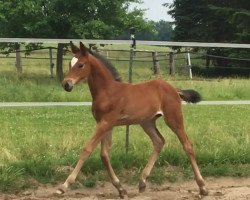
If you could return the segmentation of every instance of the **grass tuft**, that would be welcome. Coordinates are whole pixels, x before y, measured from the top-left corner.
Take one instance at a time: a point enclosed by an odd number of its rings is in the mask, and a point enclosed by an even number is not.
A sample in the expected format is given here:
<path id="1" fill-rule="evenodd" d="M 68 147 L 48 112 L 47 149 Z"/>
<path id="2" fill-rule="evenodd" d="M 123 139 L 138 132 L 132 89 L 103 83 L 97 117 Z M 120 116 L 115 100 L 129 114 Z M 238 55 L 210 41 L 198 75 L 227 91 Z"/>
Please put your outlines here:
<path id="1" fill-rule="evenodd" d="M 18 185 L 19 187 L 24 184 L 22 178 L 23 180 L 24 169 L 16 168 L 12 166 L 8 166 L 8 167 L 1 166 L 0 169 L 0 191 L 7 192 L 9 192 L 18 189 Z"/>

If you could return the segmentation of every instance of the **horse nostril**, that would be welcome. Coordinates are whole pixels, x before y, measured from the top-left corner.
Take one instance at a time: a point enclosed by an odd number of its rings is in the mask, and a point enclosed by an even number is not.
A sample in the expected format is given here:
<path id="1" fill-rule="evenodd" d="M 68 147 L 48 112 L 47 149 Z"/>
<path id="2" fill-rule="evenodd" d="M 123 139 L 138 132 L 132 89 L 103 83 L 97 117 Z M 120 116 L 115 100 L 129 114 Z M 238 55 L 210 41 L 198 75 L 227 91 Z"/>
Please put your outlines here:
<path id="1" fill-rule="evenodd" d="M 64 88 L 67 92 L 71 92 L 73 88 L 73 85 L 71 83 L 67 82 L 65 83 L 64 84 Z"/>

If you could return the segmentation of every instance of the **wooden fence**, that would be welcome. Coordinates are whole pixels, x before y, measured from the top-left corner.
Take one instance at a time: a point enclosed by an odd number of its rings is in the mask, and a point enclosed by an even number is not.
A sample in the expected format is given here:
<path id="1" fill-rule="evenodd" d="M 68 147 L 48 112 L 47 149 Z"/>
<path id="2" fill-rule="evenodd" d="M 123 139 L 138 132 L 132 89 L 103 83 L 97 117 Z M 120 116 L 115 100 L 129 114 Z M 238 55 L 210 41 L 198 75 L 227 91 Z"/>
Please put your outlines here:
<path id="1" fill-rule="evenodd" d="M 184 53 L 179 51 L 179 53 L 172 51 L 164 51 L 146 50 L 132 49 L 134 48 L 126 49 L 113 49 L 101 48 L 97 48 L 94 50 L 105 56 L 108 60 L 119 61 L 128 61 L 129 65 L 129 71 L 128 78 L 129 82 L 132 82 L 132 70 L 134 62 L 152 62 L 152 70 L 154 75 L 159 75 L 161 72 L 160 60 L 161 61 L 165 60 L 163 68 L 167 70 L 170 75 L 175 75 L 175 58 L 177 54 Z M 27 51 L 18 49 L 14 51 L 8 53 L 15 53 L 15 56 L 0 56 L 0 59 L 9 58 L 15 58 L 15 62 L 16 68 L 18 74 L 22 74 L 23 70 L 22 59 L 49 59 L 49 65 L 50 77 L 54 77 L 55 72 L 54 71 L 54 67 L 55 65 L 53 61 L 54 59 L 52 51 L 58 49 L 54 47 L 45 47 L 47 48 L 35 49 L 28 52 L 43 50 L 48 50 L 48 55 L 46 58 L 42 57 L 34 57 L 30 56 L 26 57 L 22 57 L 20 53 Z M 123 56 L 122 58 L 118 58 L 110 56 L 110 52 L 125 52 L 129 55 L 127 57 Z M 187 53 L 186 62 L 186 67 L 191 69 L 191 61 L 190 57 L 189 52 L 183 52 Z M 149 54 L 146 56 L 138 56 L 138 53 Z"/>
<path id="2" fill-rule="evenodd" d="M 191 47 L 202 47 L 225 48 L 243 48 L 248 49 L 250 48 L 250 44 L 223 43 L 210 43 L 188 42 L 182 42 L 160 41 L 142 41 L 138 40 L 137 44 L 160 46 L 172 47 L 176 46 L 181 47 L 186 47 L 187 51 L 186 62 L 187 69 L 189 70 L 189 75 L 191 79 L 192 77 L 191 62 L 191 58 L 188 49 Z M 115 51 L 120 51 L 131 52 L 129 58 L 122 59 L 125 61 L 129 61 L 130 70 L 129 71 L 129 80 L 132 80 L 132 67 L 133 61 L 138 61 L 135 56 L 134 56 L 136 52 L 146 52 L 151 54 L 152 60 L 152 68 L 154 74 L 160 74 L 159 54 L 161 53 L 165 54 L 165 59 L 168 60 L 168 65 L 166 61 L 166 64 L 168 67 L 169 74 L 171 75 L 175 73 L 175 62 L 174 60 L 176 52 L 172 51 L 169 52 L 165 51 L 161 52 L 157 51 L 141 50 L 137 50 L 132 48 L 130 49 L 123 49 L 117 50 L 107 49 L 106 48 L 106 52 Z M 0 38 L 0 42 L 9 43 L 59 43 L 66 44 L 70 41 L 77 42 L 84 41 L 84 43 L 89 44 L 124 44 L 131 45 L 131 40 L 97 40 L 75 39 L 55 39 L 33 38 Z M 16 49 L 16 64 L 17 72 L 22 74 L 22 63 L 21 58 L 20 49 Z M 52 51 L 53 47 L 49 47 L 49 48 L 50 70 L 51 76 L 53 76 L 53 71 L 54 67 Z M 104 51 L 105 49 L 97 49 L 97 51 Z M 109 58 L 107 54 L 107 58 L 111 60 L 115 58 Z"/>

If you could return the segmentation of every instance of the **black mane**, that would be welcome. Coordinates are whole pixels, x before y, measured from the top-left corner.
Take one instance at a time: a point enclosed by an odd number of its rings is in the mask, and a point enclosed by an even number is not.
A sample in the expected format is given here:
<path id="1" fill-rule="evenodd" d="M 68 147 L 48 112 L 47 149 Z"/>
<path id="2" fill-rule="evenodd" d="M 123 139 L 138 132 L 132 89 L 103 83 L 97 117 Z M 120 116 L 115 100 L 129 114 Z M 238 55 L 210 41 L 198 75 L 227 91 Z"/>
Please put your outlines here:
<path id="1" fill-rule="evenodd" d="M 96 52 L 90 51 L 90 53 L 103 63 L 108 70 L 109 70 L 116 81 L 121 82 L 122 82 L 122 80 L 117 70 L 114 66 L 107 58 L 100 54 Z"/>

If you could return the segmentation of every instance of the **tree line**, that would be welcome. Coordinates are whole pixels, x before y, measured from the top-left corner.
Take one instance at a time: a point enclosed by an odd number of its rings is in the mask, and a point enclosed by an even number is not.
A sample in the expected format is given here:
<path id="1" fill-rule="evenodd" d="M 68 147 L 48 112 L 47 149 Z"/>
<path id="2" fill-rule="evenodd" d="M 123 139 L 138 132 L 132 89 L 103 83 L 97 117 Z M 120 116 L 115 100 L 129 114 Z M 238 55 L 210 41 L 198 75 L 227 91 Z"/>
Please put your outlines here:
<path id="1" fill-rule="evenodd" d="M 164 5 L 170 9 L 168 13 L 175 19 L 175 27 L 173 33 L 173 40 L 176 41 L 219 42 L 236 43 L 250 43 L 250 1 L 244 0 L 194 0 L 174 0 L 172 4 L 166 4 Z M 245 58 L 249 60 L 250 51 L 245 49 L 222 49 L 218 48 L 214 49 L 211 48 L 206 50 L 208 54 L 214 54 L 219 56 Z M 214 64 L 220 66 L 226 66 L 237 65 L 243 67 L 250 67 L 249 62 L 245 61 L 231 61 L 224 59 L 213 59 L 215 60 Z"/>

